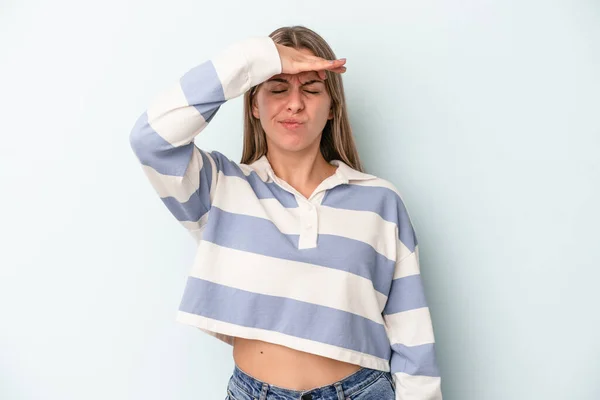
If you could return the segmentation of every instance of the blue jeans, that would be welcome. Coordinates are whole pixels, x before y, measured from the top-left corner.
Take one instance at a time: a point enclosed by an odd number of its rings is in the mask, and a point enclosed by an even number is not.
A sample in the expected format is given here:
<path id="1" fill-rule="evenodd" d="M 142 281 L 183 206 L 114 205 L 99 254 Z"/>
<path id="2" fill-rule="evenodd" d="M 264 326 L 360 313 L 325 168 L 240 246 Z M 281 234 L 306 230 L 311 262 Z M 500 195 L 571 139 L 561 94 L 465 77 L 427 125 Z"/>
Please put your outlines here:
<path id="1" fill-rule="evenodd" d="M 248 374 L 235 365 L 234 371 L 228 382 L 226 400 L 395 400 L 395 394 L 394 384 L 391 373 L 364 367 L 350 375 L 332 384 L 306 390 L 295 390 L 278 387 L 259 380 Z"/>

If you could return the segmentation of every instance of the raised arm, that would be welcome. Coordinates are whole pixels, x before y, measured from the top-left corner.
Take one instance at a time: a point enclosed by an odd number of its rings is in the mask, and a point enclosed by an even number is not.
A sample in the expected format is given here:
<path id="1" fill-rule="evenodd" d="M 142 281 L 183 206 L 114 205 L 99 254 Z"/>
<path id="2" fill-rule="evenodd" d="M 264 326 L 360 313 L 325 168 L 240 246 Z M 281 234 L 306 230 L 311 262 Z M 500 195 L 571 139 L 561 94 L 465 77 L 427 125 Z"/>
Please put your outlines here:
<path id="1" fill-rule="evenodd" d="M 130 133 L 130 144 L 140 162 L 147 177 L 168 209 L 188 230 L 193 231 L 201 227 L 210 208 L 221 162 L 225 162 L 219 153 L 203 151 L 195 145 L 194 138 L 206 127 L 223 103 L 242 94 L 255 85 L 282 71 L 281 60 L 276 45 L 270 37 L 250 37 L 230 45 L 213 58 L 196 66 L 184 74 L 178 81 L 154 98 L 147 110 L 138 118 Z"/>
<path id="2" fill-rule="evenodd" d="M 192 233 L 202 227 L 210 210 L 218 177 L 224 163 L 234 163 L 217 151 L 208 152 L 200 149 L 194 144 L 194 138 L 206 127 L 223 103 L 244 93 L 251 88 L 280 73 L 293 74 L 305 71 L 315 70 L 325 79 L 325 70 L 338 73 L 345 73 L 345 59 L 329 61 L 316 56 L 307 55 L 293 48 L 277 44 L 268 36 L 257 36 L 244 39 L 230 45 L 214 57 L 191 69 L 170 87 L 158 94 L 149 107 L 137 120 L 130 133 L 130 143 L 147 177 L 170 212 Z"/>

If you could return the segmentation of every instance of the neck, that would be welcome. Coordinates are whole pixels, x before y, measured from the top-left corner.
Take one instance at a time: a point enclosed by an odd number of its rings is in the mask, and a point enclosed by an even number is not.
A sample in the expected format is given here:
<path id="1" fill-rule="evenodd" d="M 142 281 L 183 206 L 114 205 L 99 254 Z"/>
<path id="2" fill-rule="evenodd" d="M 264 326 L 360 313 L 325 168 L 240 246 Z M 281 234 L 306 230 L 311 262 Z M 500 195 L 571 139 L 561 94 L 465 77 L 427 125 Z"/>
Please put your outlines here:
<path id="1" fill-rule="evenodd" d="M 276 176 L 282 179 L 302 193 L 309 193 L 325 179 L 335 173 L 336 167 L 325 160 L 318 147 L 311 150 L 290 152 L 277 150 L 273 151 L 271 146 L 267 154 L 267 158 Z"/>

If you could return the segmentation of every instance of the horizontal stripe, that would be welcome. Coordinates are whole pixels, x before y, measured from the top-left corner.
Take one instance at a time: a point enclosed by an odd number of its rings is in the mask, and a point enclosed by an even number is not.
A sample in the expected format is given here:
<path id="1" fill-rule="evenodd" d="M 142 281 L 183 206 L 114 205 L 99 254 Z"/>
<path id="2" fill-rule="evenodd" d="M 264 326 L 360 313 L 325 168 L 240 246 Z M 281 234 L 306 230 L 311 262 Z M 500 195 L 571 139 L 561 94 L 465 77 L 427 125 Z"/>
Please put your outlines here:
<path id="1" fill-rule="evenodd" d="M 210 214 L 209 223 L 203 235 L 203 239 L 221 246 L 277 258 L 302 262 L 337 269 L 355 274 L 370 280 L 377 291 L 386 295 L 390 292 L 391 277 L 394 270 L 394 262 L 377 253 L 372 247 L 365 243 L 355 240 L 337 236 L 323 234 L 319 234 L 317 247 L 306 249 L 298 249 L 299 235 L 291 234 L 282 234 L 270 220 L 226 212 L 217 207 L 213 207 Z"/>
<path id="2" fill-rule="evenodd" d="M 355 240 L 366 243 L 372 247 L 378 253 L 390 260 L 396 260 L 396 251 L 397 241 L 395 237 L 395 225 L 382 219 L 376 214 L 357 211 L 328 206 L 318 207 L 319 215 L 319 233 L 333 235 Z"/>
<path id="3" fill-rule="evenodd" d="M 194 137 L 202 131 L 207 125 L 207 121 L 199 111 L 187 99 L 180 82 L 175 82 L 165 90 L 156 98 L 152 101 L 147 110 L 148 122 L 157 134 L 174 147 L 180 147 L 192 142 Z"/>
<path id="4" fill-rule="evenodd" d="M 172 197 L 161 198 L 163 202 L 174 216 L 180 221 L 198 221 L 204 214 L 208 212 L 211 206 L 210 197 L 210 190 L 212 179 L 212 165 L 206 152 L 200 152 L 202 160 L 203 168 L 198 173 L 200 177 L 199 179 L 201 184 L 198 190 L 185 202 L 179 202 L 176 198 Z"/>
<path id="5" fill-rule="evenodd" d="M 391 314 L 419 308 L 427 306 L 426 298 L 424 292 L 421 275 L 419 274 L 392 280 L 391 289 L 388 296 L 388 300 L 383 313 L 386 314 Z"/>
<path id="6" fill-rule="evenodd" d="M 283 207 L 281 203 L 273 198 L 262 198 L 258 201 L 254 201 L 255 196 L 254 190 L 249 183 L 235 177 L 219 174 L 219 190 L 228 195 L 215 198 L 214 206 L 231 213 L 256 217 L 270 220 L 282 234 L 300 234 L 301 228 L 299 222 L 309 217 L 311 207 L 304 203 L 294 209 Z M 318 232 L 321 234 L 338 236 L 360 241 L 366 243 L 375 249 L 381 255 L 391 260 L 396 258 L 396 246 L 398 242 L 395 237 L 395 224 L 391 223 L 380 218 L 378 214 L 314 205 L 318 213 Z M 249 199 L 240 203 L 240 198 Z"/>
<path id="7" fill-rule="evenodd" d="M 220 284 L 253 292 L 283 297 L 287 297 L 306 302 L 350 312 L 383 325 L 383 319 L 380 311 L 387 297 L 374 291 L 370 280 L 342 270 L 333 269 L 296 261 L 274 258 L 218 246 L 204 240 L 196 251 L 203 256 L 204 263 L 193 267 L 190 271 L 191 276 Z M 335 283 L 344 282 L 344 284 L 334 289 Z M 294 286 L 288 286 L 286 282 L 294 282 Z M 259 279 L 255 277 L 268 277 L 268 279 Z"/>
<path id="8" fill-rule="evenodd" d="M 208 220 L 208 216 L 211 212 L 208 212 L 201 217 L 198 221 L 180 221 L 181 225 L 183 225 L 191 234 L 197 243 L 199 243 L 202 237 L 203 230 L 205 229 L 207 220 Z"/>
<path id="9" fill-rule="evenodd" d="M 283 297 L 260 294 L 218 284 L 192 277 L 188 277 L 182 300 L 179 309 L 185 312 L 199 315 L 242 326 L 264 329 L 349 349 L 373 355 L 380 358 L 388 358 L 390 354 L 389 342 L 383 325 L 357 315 L 347 312 Z M 352 331 L 352 336 L 346 333 Z"/>
<path id="10" fill-rule="evenodd" d="M 258 174 L 247 167 L 244 171 L 239 164 L 232 162 L 224 155 L 214 150 L 213 153 L 223 172 L 223 175 L 240 178 L 252 187 L 252 197 L 256 197 L 260 199 L 271 198 L 277 199 L 283 207 L 292 208 L 298 207 L 298 203 L 294 194 L 287 191 L 275 183 L 271 182 L 267 183 L 262 180 Z M 223 192 L 232 187 L 234 181 L 228 182 Z M 239 184 L 244 184 L 240 182 Z"/>
<path id="11" fill-rule="evenodd" d="M 219 176 L 219 190 L 228 194 L 225 196 L 217 196 L 214 201 L 214 206 L 225 212 L 270 220 L 281 234 L 299 234 L 300 226 L 300 219 L 303 214 L 303 210 L 296 206 L 291 208 L 283 206 L 280 201 L 273 197 L 258 197 L 254 193 L 248 182 L 243 182 L 240 178 L 227 176 L 221 173 Z M 239 199 L 247 199 L 244 201 L 239 201 Z"/>
<path id="12" fill-rule="evenodd" d="M 143 169 L 150 182 L 161 198 L 173 197 L 171 198 L 181 203 L 189 202 L 191 196 L 199 194 L 201 198 L 208 199 L 212 181 L 212 175 L 213 163 L 206 162 L 210 157 L 209 153 L 194 147 L 192 156 L 184 176 L 163 175 L 151 167 L 143 165 Z M 208 200 L 204 204 L 209 205 Z M 207 169 L 203 170 L 204 166 Z"/>
<path id="13" fill-rule="evenodd" d="M 163 198 L 161 199 L 172 214 L 181 222 L 186 221 L 194 222 L 198 220 L 209 211 L 209 206 L 204 203 L 199 195 L 194 194 L 187 202 L 181 203 L 171 197 Z"/>
<path id="14" fill-rule="evenodd" d="M 260 340 L 281 345 L 312 354 L 315 354 L 353 364 L 384 371 L 389 372 L 389 360 L 386 358 L 381 358 L 368 354 L 328 344 L 280 333 L 276 331 L 272 331 L 233 324 L 182 311 L 177 311 L 177 321 L 194 326 L 213 336 L 218 338 L 226 343 L 233 345 L 233 338 L 240 337 L 251 339 Z"/>
<path id="15" fill-rule="evenodd" d="M 180 79 L 181 88 L 189 105 L 193 105 L 198 112 L 208 124 L 225 100 L 222 84 L 219 78 L 212 62 L 208 60 L 194 67 L 184 74 Z"/>
<path id="16" fill-rule="evenodd" d="M 192 169 L 201 163 L 195 162 L 190 162 L 188 173 L 193 176 L 197 176 L 196 180 L 200 185 L 194 194 L 193 192 L 185 202 L 181 199 L 194 187 L 192 182 L 165 176 L 157 173 L 149 174 L 151 181 L 163 195 L 172 194 L 172 196 L 161 198 L 173 215 L 180 221 L 196 221 L 211 208 L 211 189 L 215 189 L 212 182 L 214 164 L 219 164 L 211 158 L 221 155 L 217 151 L 207 152 L 194 148 L 201 153 L 202 167 L 199 172 Z M 252 173 L 247 179 L 250 184 L 255 186 L 256 192 L 253 197 L 277 199 L 280 204 L 289 207 L 299 207 L 293 194 L 285 191 L 275 184 L 262 182 L 256 173 Z M 223 174 L 228 173 L 238 176 L 231 164 L 220 164 L 224 169 Z"/>
<path id="17" fill-rule="evenodd" d="M 420 274 L 420 268 L 418 258 L 418 245 L 417 245 L 414 252 L 407 256 L 403 259 L 396 263 L 396 269 L 393 278 L 396 279 L 413 275 Z"/>
<path id="18" fill-rule="evenodd" d="M 207 70 L 206 63 L 193 69 L 181 78 L 179 83 L 173 85 L 161 93 L 150 106 L 147 111 L 140 116 L 134 125 L 130 134 L 130 143 L 141 163 L 151 167 L 163 175 L 183 176 L 187 169 L 193 146 L 193 138 L 205 128 L 222 102 L 215 103 L 211 98 L 212 94 L 206 94 L 205 90 L 199 90 L 193 85 L 198 83 L 199 75 Z M 213 79 L 217 76 L 213 72 Z"/>
<path id="19" fill-rule="evenodd" d="M 142 164 L 142 168 L 149 181 L 161 198 L 168 197 L 172 197 L 180 202 L 185 202 L 198 190 L 200 183 L 200 173 L 187 174 L 187 179 L 182 176 L 164 175 L 158 172 L 153 168 Z M 199 152 L 194 151 L 188 166 L 188 170 L 195 171 L 200 171 L 203 166 L 202 158 Z"/>
<path id="20" fill-rule="evenodd" d="M 392 344 L 391 346 L 393 351 L 390 362 L 392 373 L 402 372 L 411 375 L 416 375 L 436 377 L 440 376 L 439 371 L 437 366 L 434 343 L 430 343 L 416 346 L 407 346 L 400 344 Z"/>
<path id="21" fill-rule="evenodd" d="M 395 385 L 396 398 L 404 400 L 442 400 L 441 385 L 441 377 L 419 376 L 410 375 L 399 372 L 392 375 Z"/>
<path id="22" fill-rule="evenodd" d="M 407 346 L 414 346 L 431 343 L 435 342 L 432 327 L 432 322 L 428 306 L 417 309 L 386 315 L 384 317 L 386 327 L 390 343 L 401 343 Z"/>
<path id="23" fill-rule="evenodd" d="M 398 239 L 412 252 L 417 244 L 417 240 L 408 214 L 404 204 L 400 197 L 393 191 L 385 187 L 369 186 L 358 184 L 340 185 L 329 190 L 322 201 L 322 205 L 361 211 L 368 211 L 376 213 L 383 219 L 398 224 Z"/>
<path id="24" fill-rule="evenodd" d="M 407 247 L 400 239 L 398 234 L 397 233 L 395 234 L 396 240 L 396 255 L 395 259 L 398 260 L 402 260 L 407 257 L 411 254 L 419 247 L 416 243 L 412 249 L 412 250 Z"/>
<path id="25" fill-rule="evenodd" d="M 175 147 L 158 134 L 148 122 L 146 113 L 143 113 L 138 119 L 130 134 L 130 143 L 141 164 L 151 167 L 163 175 L 184 176 L 193 151 L 194 144 L 192 143 L 179 147 Z"/>

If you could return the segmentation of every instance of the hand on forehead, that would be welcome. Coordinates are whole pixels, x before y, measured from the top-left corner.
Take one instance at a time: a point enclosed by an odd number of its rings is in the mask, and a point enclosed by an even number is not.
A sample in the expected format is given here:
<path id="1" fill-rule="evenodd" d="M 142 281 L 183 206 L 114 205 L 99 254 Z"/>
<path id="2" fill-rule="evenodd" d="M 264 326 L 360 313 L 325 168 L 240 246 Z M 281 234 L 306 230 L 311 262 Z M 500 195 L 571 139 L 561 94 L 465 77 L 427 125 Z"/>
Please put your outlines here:
<path id="1" fill-rule="evenodd" d="M 318 80 L 323 81 L 323 80 L 316 71 L 305 71 L 295 74 L 282 74 L 276 75 L 272 78 L 282 78 L 292 83 L 297 81 L 301 84 L 308 81 L 314 80 Z"/>

